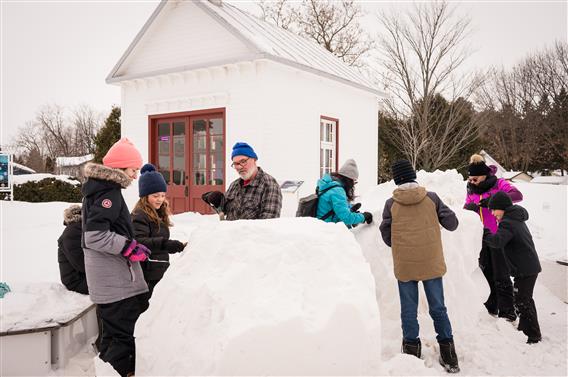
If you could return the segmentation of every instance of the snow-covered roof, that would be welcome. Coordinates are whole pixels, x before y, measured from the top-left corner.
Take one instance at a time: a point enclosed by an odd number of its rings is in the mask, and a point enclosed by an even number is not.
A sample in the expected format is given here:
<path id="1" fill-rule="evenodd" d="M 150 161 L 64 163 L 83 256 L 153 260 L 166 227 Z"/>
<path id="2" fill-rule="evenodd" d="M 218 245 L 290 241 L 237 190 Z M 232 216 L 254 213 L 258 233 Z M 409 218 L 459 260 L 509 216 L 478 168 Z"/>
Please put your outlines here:
<path id="1" fill-rule="evenodd" d="M 530 182 L 532 183 L 549 184 L 555 184 L 568 185 L 568 176 L 538 176 L 540 177 L 536 177 Z"/>
<path id="2" fill-rule="evenodd" d="M 507 171 L 502 174 L 502 178 L 506 179 L 508 180 L 513 179 L 516 177 L 524 174 L 531 178 L 533 177 L 529 174 L 525 172 L 521 171 Z"/>
<path id="3" fill-rule="evenodd" d="M 56 166 L 60 167 L 67 166 L 77 166 L 89 161 L 90 161 L 95 157 L 91 154 L 88 154 L 88 155 L 72 157 L 57 157 L 56 160 Z"/>
<path id="4" fill-rule="evenodd" d="M 17 168 L 30 173 L 36 173 L 36 171 L 30 168 L 18 163 L 14 162 L 12 162 L 13 167 L 16 168 Z"/>
<path id="5" fill-rule="evenodd" d="M 266 22 L 226 2 L 220 2 L 220 6 L 205 0 L 200 0 L 193 3 L 202 9 L 216 21 L 227 29 L 252 49 L 250 57 L 268 59 L 299 68 L 312 73 L 339 81 L 379 95 L 384 95 L 374 84 L 354 68 L 350 66 L 315 42 L 299 36 L 292 32 Z M 123 64 L 147 31 L 152 23 L 170 0 L 162 0 L 156 9 L 106 79 L 107 83 L 119 82 L 125 79 L 117 74 Z"/>

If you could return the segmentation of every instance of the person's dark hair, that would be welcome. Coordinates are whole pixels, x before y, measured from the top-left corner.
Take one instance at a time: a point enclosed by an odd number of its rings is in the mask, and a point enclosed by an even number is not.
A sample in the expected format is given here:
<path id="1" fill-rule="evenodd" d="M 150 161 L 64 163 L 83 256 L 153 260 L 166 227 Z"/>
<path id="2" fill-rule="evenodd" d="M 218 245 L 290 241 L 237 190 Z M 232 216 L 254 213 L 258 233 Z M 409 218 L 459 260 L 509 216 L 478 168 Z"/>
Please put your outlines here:
<path id="1" fill-rule="evenodd" d="M 333 179 L 341 182 L 346 193 L 347 198 L 349 202 L 353 201 L 355 199 L 354 188 L 354 180 L 353 180 L 338 173 L 334 172 L 330 174 Z"/>

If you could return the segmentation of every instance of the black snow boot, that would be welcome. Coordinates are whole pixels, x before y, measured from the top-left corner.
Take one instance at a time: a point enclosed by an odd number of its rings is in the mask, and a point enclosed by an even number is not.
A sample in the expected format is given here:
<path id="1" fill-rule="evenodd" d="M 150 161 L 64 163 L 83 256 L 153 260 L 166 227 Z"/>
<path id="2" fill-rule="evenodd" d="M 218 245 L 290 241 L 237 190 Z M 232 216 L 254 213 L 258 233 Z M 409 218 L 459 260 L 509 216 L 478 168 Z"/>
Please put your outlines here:
<path id="1" fill-rule="evenodd" d="M 445 341 L 439 342 L 440 352 L 440 357 L 439 361 L 440 363 L 448 373 L 458 373 L 460 370 L 458 363 L 458 359 L 455 350 L 455 346 L 452 340 Z"/>
<path id="2" fill-rule="evenodd" d="M 504 318 L 508 321 L 510 322 L 514 322 L 517 318 L 517 315 L 516 315 L 514 310 L 505 312 L 503 311 L 499 311 L 498 317 L 500 318 Z"/>
<path id="3" fill-rule="evenodd" d="M 421 342 L 419 338 L 418 341 L 412 342 L 407 341 L 403 340 L 402 345 L 402 351 L 403 353 L 412 355 L 418 357 L 416 358 L 421 358 Z"/>

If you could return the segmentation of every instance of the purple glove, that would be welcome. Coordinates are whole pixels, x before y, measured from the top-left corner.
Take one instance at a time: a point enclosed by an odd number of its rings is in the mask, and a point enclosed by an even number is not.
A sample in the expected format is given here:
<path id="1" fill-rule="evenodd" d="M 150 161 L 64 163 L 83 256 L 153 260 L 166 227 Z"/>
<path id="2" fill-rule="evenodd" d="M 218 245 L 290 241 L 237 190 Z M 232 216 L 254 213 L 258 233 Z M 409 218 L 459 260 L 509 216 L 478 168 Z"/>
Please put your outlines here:
<path id="1" fill-rule="evenodd" d="M 150 255 L 152 251 L 142 244 L 137 242 L 136 240 L 132 240 L 121 254 L 128 259 L 133 262 L 138 262 L 145 261 Z"/>

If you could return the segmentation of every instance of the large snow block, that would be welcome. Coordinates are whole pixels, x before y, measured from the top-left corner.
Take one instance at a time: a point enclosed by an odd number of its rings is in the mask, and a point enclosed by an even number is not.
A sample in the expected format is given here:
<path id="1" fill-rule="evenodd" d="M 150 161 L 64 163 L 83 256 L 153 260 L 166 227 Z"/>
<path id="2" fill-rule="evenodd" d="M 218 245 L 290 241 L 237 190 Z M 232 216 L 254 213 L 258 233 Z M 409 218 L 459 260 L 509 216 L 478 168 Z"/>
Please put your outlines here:
<path id="1" fill-rule="evenodd" d="M 351 232 L 342 224 L 328 224 L 312 218 L 284 218 L 272 220 L 209 223 L 193 232 L 187 249 L 172 265 L 154 291 L 149 310 L 141 316 L 136 327 L 137 349 L 137 375 L 358 375 L 379 373 L 381 349 L 380 338 L 380 319 L 372 274 L 360 248 Z"/>

